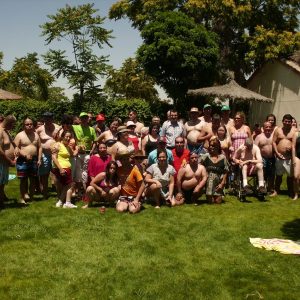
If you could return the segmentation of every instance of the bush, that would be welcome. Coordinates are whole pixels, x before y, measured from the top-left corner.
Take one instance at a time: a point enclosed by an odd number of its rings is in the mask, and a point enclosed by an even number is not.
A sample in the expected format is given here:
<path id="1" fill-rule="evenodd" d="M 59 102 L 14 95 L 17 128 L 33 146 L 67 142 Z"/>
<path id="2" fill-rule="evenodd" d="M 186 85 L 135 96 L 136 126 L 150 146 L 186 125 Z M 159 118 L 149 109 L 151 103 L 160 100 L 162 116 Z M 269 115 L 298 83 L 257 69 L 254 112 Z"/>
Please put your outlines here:
<path id="1" fill-rule="evenodd" d="M 0 101 L 0 114 L 3 114 L 5 116 L 10 114 L 14 115 L 17 119 L 17 123 L 13 133 L 14 134 L 22 129 L 22 122 L 26 117 L 30 117 L 34 121 L 41 118 L 42 114 L 47 111 L 53 112 L 55 122 L 59 122 L 64 114 L 72 114 L 71 106 L 71 102 L 63 101 L 56 102 L 31 100 L 28 100 L 20 100 Z"/>

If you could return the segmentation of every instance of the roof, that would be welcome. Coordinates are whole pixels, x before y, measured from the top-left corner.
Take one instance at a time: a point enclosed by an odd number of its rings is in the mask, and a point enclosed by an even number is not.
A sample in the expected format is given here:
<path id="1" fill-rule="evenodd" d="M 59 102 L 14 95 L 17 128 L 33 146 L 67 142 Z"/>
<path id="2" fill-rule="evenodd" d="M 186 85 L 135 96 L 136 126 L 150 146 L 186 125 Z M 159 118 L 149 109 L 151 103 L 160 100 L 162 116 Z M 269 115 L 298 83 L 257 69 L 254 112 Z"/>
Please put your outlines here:
<path id="1" fill-rule="evenodd" d="M 231 80 L 228 84 L 203 88 L 192 90 L 188 90 L 187 94 L 190 96 L 216 96 L 222 98 L 228 98 L 233 100 L 256 101 L 269 102 L 273 102 L 273 100 L 243 87 L 233 80 Z"/>
<path id="2" fill-rule="evenodd" d="M 12 93 L 11 92 L 0 89 L 0 100 L 17 100 L 22 99 L 22 96 Z"/>

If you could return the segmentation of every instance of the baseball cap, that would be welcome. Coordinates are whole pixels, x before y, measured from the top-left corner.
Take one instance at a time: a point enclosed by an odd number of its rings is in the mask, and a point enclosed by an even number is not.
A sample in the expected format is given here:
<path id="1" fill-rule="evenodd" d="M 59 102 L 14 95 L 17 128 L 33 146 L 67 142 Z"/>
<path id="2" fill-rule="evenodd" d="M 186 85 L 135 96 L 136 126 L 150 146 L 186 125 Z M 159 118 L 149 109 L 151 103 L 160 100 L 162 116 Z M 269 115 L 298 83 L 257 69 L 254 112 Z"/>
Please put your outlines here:
<path id="1" fill-rule="evenodd" d="M 85 112 L 81 112 L 79 116 L 81 119 L 81 117 L 85 117 L 89 115 Z"/>
<path id="2" fill-rule="evenodd" d="M 199 109 L 196 107 L 192 107 L 190 110 L 190 112 L 199 112 Z"/>
<path id="3" fill-rule="evenodd" d="M 105 116 L 102 114 L 98 114 L 96 117 L 96 121 L 104 121 L 105 120 Z"/>
<path id="4" fill-rule="evenodd" d="M 203 109 L 210 108 L 211 108 L 211 105 L 209 104 L 205 104 L 203 107 Z"/>
<path id="5" fill-rule="evenodd" d="M 221 111 L 230 111 L 230 107 L 227 105 L 223 105 L 221 109 Z"/>

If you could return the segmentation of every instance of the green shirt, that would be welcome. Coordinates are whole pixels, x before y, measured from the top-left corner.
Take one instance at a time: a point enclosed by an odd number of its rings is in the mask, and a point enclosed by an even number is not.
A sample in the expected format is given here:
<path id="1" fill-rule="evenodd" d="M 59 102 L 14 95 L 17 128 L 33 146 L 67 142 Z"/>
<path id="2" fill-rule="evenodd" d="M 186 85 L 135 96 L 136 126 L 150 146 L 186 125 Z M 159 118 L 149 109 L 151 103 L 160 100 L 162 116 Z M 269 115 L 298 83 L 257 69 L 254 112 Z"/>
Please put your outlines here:
<path id="1" fill-rule="evenodd" d="M 96 135 L 95 129 L 89 126 L 87 127 L 83 127 L 80 125 L 72 125 L 78 142 L 79 147 L 80 146 L 85 146 L 86 151 L 91 150 L 93 142 L 97 140 Z"/>

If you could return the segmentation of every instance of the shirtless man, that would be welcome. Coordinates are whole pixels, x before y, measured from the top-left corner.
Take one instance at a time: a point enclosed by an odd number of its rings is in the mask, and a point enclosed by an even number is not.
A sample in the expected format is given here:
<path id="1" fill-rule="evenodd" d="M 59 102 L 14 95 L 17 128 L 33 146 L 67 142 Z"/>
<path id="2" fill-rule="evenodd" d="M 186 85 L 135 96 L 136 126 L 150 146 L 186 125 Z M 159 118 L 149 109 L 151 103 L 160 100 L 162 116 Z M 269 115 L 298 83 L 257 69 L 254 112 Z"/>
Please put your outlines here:
<path id="1" fill-rule="evenodd" d="M 230 119 L 230 107 L 227 105 L 223 105 L 221 109 L 221 125 L 225 126 L 227 130 L 227 132 L 229 128 L 234 125 L 234 121 L 231 117 Z"/>
<path id="2" fill-rule="evenodd" d="M 53 114 L 50 112 L 43 113 L 44 125 L 40 126 L 36 131 L 39 136 L 41 142 L 42 150 L 42 161 L 40 165 L 38 170 L 38 174 L 40 178 L 40 187 L 43 195 L 46 200 L 48 197 L 48 182 L 49 176 L 52 166 L 52 156 L 51 147 L 55 142 L 55 138 L 59 130 L 59 126 L 53 122 Z"/>
<path id="3" fill-rule="evenodd" d="M 258 189 L 259 193 L 264 194 L 266 193 L 266 188 L 265 190 L 264 183 L 263 166 L 261 153 L 259 147 L 253 143 L 253 141 L 250 137 L 245 140 L 245 144 L 241 145 L 234 154 L 233 161 L 242 168 L 243 187 L 246 194 L 252 194 L 253 192 L 251 188 L 249 187 L 247 177 L 257 172 L 258 180 L 258 185 L 259 185 Z"/>
<path id="4" fill-rule="evenodd" d="M 203 123 L 203 127 L 205 125 L 210 125 L 212 121 L 212 115 L 211 117 L 212 109 L 212 108 L 210 104 L 205 104 L 203 107 L 203 116 L 199 117 L 199 120 Z"/>
<path id="5" fill-rule="evenodd" d="M 265 181 L 267 182 L 267 188 L 268 192 L 273 192 L 274 187 L 275 171 L 275 158 L 273 152 L 273 148 L 272 144 L 273 140 L 272 130 L 272 125 L 271 123 L 266 121 L 263 125 L 263 132 L 257 136 L 254 142 L 260 149 L 262 157 L 263 165 L 263 169 Z"/>
<path id="6" fill-rule="evenodd" d="M 26 118 L 23 123 L 24 127 L 24 130 L 17 134 L 14 141 L 16 147 L 15 152 L 17 158 L 16 165 L 17 171 L 17 175 L 20 180 L 20 192 L 21 196 L 20 201 L 21 204 L 27 204 L 26 200 L 32 199 L 35 189 L 35 178 L 37 175 L 38 167 L 41 165 L 42 153 L 41 141 L 38 135 L 35 131 L 32 119 Z M 30 179 L 29 194 L 28 193 L 28 178 Z"/>
<path id="7" fill-rule="evenodd" d="M 197 200 L 201 195 L 207 179 L 207 173 L 205 167 L 202 165 L 198 164 L 199 154 L 195 153 L 191 153 L 189 163 L 185 166 L 181 167 L 178 173 L 176 183 L 178 192 L 176 196 L 176 201 L 180 201 L 192 202 L 197 205 Z"/>
<path id="8" fill-rule="evenodd" d="M 197 107 L 192 107 L 190 111 L 190 120 L 185 123 L 184 127 L 185 127 L 187 143 L 187 148 L 188 148 L 190 152 L 195 152 L 199 154 L 205 153 L 204 144 L 204 142 L 210 138 L 212 134 L 211 133 L 211 132 L 207 126 L 203 126 L 203 123 L 198 119 L 199 115 L 199 111 Z"/>
<path id="9" fill-rule="evenodd" d="M 275 191 L 271 196 L 276 196 L 280 191 L 280 186 L 282 182 L 282 178 L 283 174 L 287 173 L 287 184 L 289 196 L 293 198 L 293 178 L 291 165 L 292 149 L 292 140 L 295 133 L 296 129 L 292 127 L 292 121 L 293 117 L 289 114 L 283 116 L 282 122 L 284 126 L 278 127 L 274 130 L 273 139 L 273 149 L 276 157 L 275 170 L 276 168 Z"/>
<path id="10" fill-rule="evenodd" d="M 0 124 L 0 208 L 4 207 L 4 201 L 8 199 L 4 192 L 4 188 L 7 183 L 8 185 L 9 171 L 9 167 L 15 165 L 14 146 L 12 139 L 9 133 L 9 130 L 13 129 L 16 122 L 16 118 L 11 115 L 7 115 Z"/>

